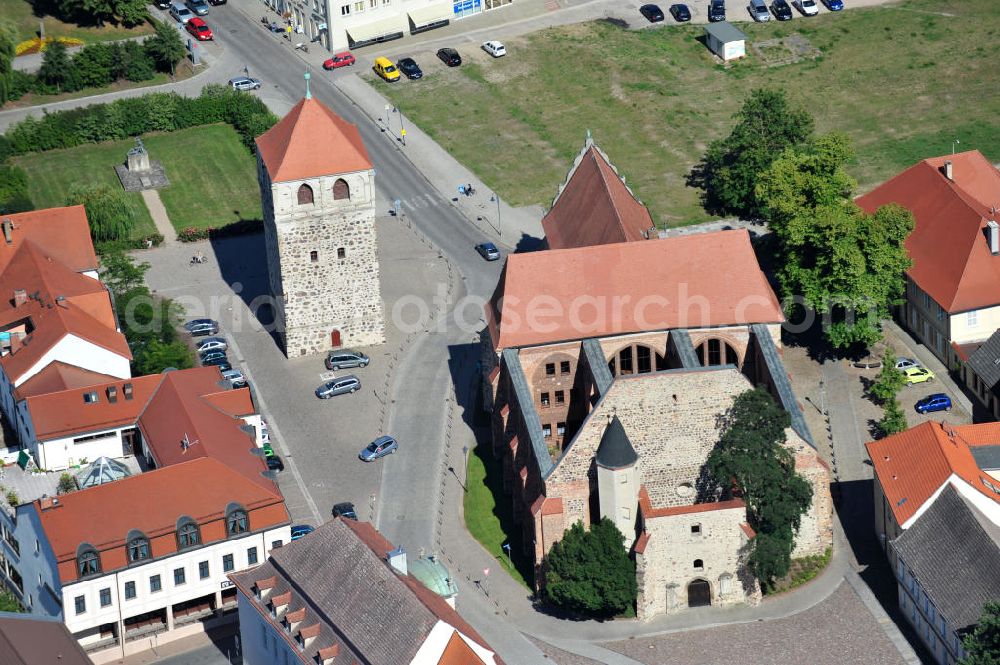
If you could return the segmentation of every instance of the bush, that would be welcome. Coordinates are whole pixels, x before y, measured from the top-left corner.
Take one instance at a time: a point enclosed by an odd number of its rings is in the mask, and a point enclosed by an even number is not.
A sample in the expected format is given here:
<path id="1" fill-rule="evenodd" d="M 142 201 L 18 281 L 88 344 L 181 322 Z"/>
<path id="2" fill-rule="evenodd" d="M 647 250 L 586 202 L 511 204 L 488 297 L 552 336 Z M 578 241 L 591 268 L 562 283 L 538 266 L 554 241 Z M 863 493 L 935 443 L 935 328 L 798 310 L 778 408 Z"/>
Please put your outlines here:
<path id="1" fill-rule="evenodd" d="M 253 219 L 251 220 L 243 220 L 221 227 L 210 227 L 206 228 L 186 227 L 178 233 L 177 238 L 182 242 L 194 242 L 202 240 L 219 238 L 258 232 L 263 228 L 263 220 Z"/>
<path id="2" fill-rule="evenodd" d="M 624 537 L 612 521 L 604 517 L 587 531 L 579 520 L 555 543 L 547 556 L 544 593 L 547 601 L 568 610 L 598 617 L 611 617 L 625 612 L 634 607 L 637 589 L 634 564 L 623 544 Z"/>
<path id="3" fill-rule="evenodd" d="M 102 256 L 134 250 L 160 246 L 164 240 L 164 236 L 158 233 L 154 233 L 140 238 L 132 238 L 120 240 L 95 243 L 95 249 L 96 253 Z"/>
<path id="4" fill-rule="evenodd" d="M 0 214 L 5 214 L 29 211 L 35 209 L 27 191 L 27 177 L 23 170 L 13 165 L 0 165 Z"/>
<path id="5" fill-rule="evenodd" d="M 57 487 L 57 493 L 61 495 L 75 491 L 79 489 L 75 477 L 68 472 L 64 472 L 60 476 Z"/>

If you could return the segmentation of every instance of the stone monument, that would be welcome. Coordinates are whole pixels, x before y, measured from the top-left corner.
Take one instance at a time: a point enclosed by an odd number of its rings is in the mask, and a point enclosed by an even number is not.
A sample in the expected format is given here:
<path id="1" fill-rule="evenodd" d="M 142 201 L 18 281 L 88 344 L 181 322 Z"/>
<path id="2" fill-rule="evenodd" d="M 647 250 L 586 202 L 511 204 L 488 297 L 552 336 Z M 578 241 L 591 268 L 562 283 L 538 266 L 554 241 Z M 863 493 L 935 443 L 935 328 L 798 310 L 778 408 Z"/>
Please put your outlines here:
<path id="1" fill-rule="evenodd" d="M 125 191 L 130 192 L 161 188 L 170 185 L 160 162 L 151 160 L 141 138 L 136 137 L 136 145 L 127 152 L 126 164 L 119 164 L 114 166 Z"/>

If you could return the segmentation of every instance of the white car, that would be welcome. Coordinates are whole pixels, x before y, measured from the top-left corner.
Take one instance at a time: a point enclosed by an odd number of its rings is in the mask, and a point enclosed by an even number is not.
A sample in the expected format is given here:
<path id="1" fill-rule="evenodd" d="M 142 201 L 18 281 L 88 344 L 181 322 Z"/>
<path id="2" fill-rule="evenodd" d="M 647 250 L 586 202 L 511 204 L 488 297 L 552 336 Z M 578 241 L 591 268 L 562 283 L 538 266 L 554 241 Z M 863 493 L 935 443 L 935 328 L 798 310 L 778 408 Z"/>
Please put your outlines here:
<path id="1" fill-rule="evenodd" d="M 257 79 L 249 77 L 239 77 L 228 80 L 230 85 L 234 90 L 239 90 L 244 91 L 258 89 L 261 87 L 261 81 Z"/>
<path id="2" fill-rule="evenodd" d="M 200 353 L 212 350 L 226 350 L 228 347 L 226 340 L 222 337 L 206 337 L 196 343 L 196 350 Z"/>
<path id="3" fill-rule="evenodd" d="M 506 48 L 501 42 L 495 41 L 488 41 L 482 44 L 482 49 L 495 58 L 498 58 L 506 55 Z"/>
<path id="4" fill-rule="evenodd" d="M 804 16 L 814 16 L 818 14 L 819 10 L 815 0 L 796 0 L 792 3 Z"/>
<path id="5" fill-rule="evenodd" d="M 910 368 L 921 367 L 921 365 L 915 360 L 908 358 L 902 357 L 897 360 L 896 367 L 897 370 L 903 371 Z"/>

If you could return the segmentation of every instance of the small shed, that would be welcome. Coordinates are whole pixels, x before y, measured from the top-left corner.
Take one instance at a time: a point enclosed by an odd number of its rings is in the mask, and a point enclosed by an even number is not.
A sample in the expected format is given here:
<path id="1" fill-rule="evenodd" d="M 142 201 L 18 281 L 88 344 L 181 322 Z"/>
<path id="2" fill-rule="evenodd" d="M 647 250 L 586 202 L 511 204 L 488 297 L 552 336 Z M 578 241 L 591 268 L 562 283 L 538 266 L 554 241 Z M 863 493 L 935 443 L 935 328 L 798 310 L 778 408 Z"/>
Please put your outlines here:
<path id="1" fill-rule="evenodd" d="M 728 22 L 709 23 L 705 27 L 706 43 L 710 50 L 724 61 L 740 58 L 746 56 L 746 35 L 741 31 Z"/>

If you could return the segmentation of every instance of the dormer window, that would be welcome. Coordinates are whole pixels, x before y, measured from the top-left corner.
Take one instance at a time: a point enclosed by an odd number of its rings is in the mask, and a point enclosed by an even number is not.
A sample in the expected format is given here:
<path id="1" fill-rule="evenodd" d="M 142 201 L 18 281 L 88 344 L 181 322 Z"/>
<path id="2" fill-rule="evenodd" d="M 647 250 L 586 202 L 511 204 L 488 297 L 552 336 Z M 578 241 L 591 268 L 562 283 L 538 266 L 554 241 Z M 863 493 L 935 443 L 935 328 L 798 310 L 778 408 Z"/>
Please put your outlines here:
<path id="1" fill-rule="evenodd" d="M 101 573 L 100 559 L 99 554 L 95 548 L 88 544 L 83 544 L 79 547 L 77 558 L 78 574 L 81 578 Z"/>
<path id="2" fill-rule="evenodd" d="M 226 517 L 227 531 L 228 536 L 232 536 L 242 534 L 249 531 L 248 513 L 242 507 L 235 504 L 231 504 L 227 509 Z"/>
<path id="3" fill-rule="evenodd" d="M 151 558 L 150 541 L 145 535 L 138 531 L 133 530 L 129 534 L 127 540 L 127 547 L 128 561 L 132 563 L 149 559 Z"/>
<path id="4" fill-rule="evenodd" d="M 185 549 L 199 545 L 201 543 L 199 527 L 193 519 L 185 516 L 178 521 L 177 532 L 177 537 L 178 549 Z"/>

